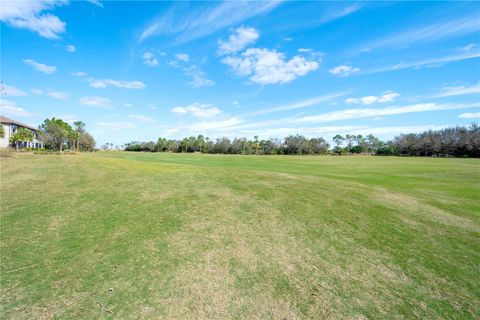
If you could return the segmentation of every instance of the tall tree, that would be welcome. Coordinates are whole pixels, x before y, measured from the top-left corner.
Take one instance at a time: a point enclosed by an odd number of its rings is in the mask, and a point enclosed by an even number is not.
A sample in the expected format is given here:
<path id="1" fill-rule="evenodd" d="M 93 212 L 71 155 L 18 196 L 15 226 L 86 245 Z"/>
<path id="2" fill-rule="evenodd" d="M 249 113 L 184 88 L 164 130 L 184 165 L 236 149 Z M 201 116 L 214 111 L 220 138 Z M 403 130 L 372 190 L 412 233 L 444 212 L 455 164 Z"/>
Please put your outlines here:
<path id="1" fill-rule="evenodd" d="M 42 132 L 41 137 L 45 144 L 57 149 L 62 153 L 64 145 L 72 136 L 73 130 L 70 125 L 61 119 L 54 118 L 50 119 L 47 118 L 44 122 L 40 127 Z"/>
<path id="2" fill-rule="evenodd" d="M 72 124 L 74 124 L 74 128 L 76 135 L 76 148 L 79 152 L 80 150 L 80 143 L 81 135 L 85 134 L 85 123 L 81 121 L 76 121 Z"/>

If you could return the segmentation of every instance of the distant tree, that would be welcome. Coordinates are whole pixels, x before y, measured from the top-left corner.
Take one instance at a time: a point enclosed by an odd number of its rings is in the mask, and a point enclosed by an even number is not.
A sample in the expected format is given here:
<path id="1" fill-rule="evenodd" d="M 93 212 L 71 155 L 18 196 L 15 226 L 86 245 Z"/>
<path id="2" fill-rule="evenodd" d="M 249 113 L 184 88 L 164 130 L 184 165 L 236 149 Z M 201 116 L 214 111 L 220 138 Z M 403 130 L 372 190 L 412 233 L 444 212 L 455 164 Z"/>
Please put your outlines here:
<path id="1" fill-rule="evenodd" d="M 80 150 L 80 142 L 81 136 L 85 134 L 85 123 L 81 121 L 76 121 L 72 124 L 74 124 L 74 129 L 76 134 L 75 141 L 76 142 L 75 145 L 77 150 Z"/>
<path id="2" fill-rule="evenodd" d="M 5 134 L 5 131 L 3 125 L 0 124 L 0 138 L 4 138 Z"/>
<path id="3" fill-rule="evenodd" d="M 49 146 L 57 150 L 62 151 L 65 144 L 71 139 L 73 130 L 71 126 L 67 123 L 60 119 L 53 118 L 51 119 L 46 119 L 40 127 L 41 131 L 40 135 L 45 145 Z"/>
<path id="4" fill-rule="evenodd" d="M 93 151 L 95 147 L 96 144 L 94 138 L 87 132 L 86 132 L 80 136 L 78 140 L 79 146 L 77 150 L 86 151 Z"/>
<path id="5" fill-rule="evenodd" d="M 333 140 L 337 147 L 341 147 L 339 146 L 344 142 L 345 138 L 343 136 L 336 134 L 333 138 Z"/>
<path id="6" fill-rule="evenodd" d="M 34 135 L 32 131 L 25 128 L 19 128 L 9 139 L 15 146 L 17 152 L 19 149 L 19 144 L 20 142 L 29 141 L 33 141 Z"/>
<path id="7" fill-rule="evenodd" d="M 347 146 L 349 153 L 352 148 L 355 141 L 356 141 L 357 137 L 356 135 L 348 134 L 345 137 L 346 142 L 347 140 Z"/>

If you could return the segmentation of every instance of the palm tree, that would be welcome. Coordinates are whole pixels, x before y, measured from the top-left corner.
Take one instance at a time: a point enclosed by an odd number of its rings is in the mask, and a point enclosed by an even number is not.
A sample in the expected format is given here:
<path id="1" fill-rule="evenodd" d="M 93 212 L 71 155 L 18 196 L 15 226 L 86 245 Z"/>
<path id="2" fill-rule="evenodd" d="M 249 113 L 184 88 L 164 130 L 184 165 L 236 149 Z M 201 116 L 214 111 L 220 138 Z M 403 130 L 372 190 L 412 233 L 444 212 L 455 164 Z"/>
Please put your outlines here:
<path id="1" fill-rule="evenodd" d="M 74 123 L 76 135 L 76 150 L 79 151 L 79 149 L 80 135 L 84 133 L 85 123 L 81 121 L 75 121 Z"/>

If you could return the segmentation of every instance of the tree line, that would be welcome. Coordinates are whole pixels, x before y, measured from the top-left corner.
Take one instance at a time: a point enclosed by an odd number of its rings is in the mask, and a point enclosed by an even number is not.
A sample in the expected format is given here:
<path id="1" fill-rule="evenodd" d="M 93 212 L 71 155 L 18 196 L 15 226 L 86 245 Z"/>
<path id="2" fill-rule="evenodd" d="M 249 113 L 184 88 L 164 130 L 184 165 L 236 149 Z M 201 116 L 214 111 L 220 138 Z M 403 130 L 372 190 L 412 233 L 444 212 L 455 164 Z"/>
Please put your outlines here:
<path id="1" fill-rule="evenodd" d="M 231 139 L 224 137 L 212 140 L 202 135 L 187 137 L 181 140 L 158 138 L 157 142 L 151 141 L 143 142 L 135 141 L 125 144 L 124 150 L 129 151 L 160 152 L 193 152 L 223 154 L 265 155 L 298 154 L 359 154 L 382 155 L 464 157 L 480 157 L 480 129 L 476 123 L 468 127 L 457 126 L 440 130 L 431 130 L 420 133 L 401 134 L 390 141 L 383 141 L 371 134 L 366 136 L 349 134 L 344 136 L 340 135 L 333 137 L 333 147 L 323 138 L 307 138 L 301 135 L 291 135 L 283 139 L 272 138 L 260 141 L 257 135 L 251 140 L 244 138 L 237 138 Z"/>
<path id="2" fill-rule="evenodd" d="M 81 121 L 75 121 L 72 126 L 61 119 L 54 118 L 50 119 L 47 118 L 36 132 L 39 140 L 43 142 L 45 149 L 60 151 L 67 149 L 74 151 L 93 151 L 95 147 L 95 139 L 85 129 L 85 124 Z M 33 141 L 34 137 L 34 133 L 32 131 L 25 128 L 18 128 L 14 134 L 10 136 L 9 140 L 15 147 L 18 151 L 20 143 L 27 141 Z M 4 137 L 4 130 L 2 126 L 0 126 L 0 137 Z"/>
<path id="3" fill-rule="evenodd" d="M 47 118 L 39 127 L 39 138 L 44 144 L 46 149 L 50 149 L 62 152 L 65 148 L 74 151 L 93 151 L 96 143 L 92 135 L 86 131 L 85 127 L 86 127 L 85 123 L 81 121 L 77 121 L 73 122 L 73 127 L 69 124 L 61 119 L 52 118 L 50 119 Z"/>

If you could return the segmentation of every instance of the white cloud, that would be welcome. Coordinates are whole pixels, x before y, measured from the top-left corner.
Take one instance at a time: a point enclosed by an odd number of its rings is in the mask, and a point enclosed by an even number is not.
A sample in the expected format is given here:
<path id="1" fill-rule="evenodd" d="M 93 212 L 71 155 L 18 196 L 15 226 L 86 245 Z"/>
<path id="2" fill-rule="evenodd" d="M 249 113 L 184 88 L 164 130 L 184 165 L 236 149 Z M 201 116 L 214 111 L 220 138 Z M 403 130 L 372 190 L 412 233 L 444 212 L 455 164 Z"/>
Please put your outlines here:
<path id="1" fill-rule="evenodd" d="M 161 16 L 150 23 L 146 27 L 139 35 L 139 43 L 154 36 L 165 35 L 175 35 L 174 41 L 178 44 L 194 40 L 213 33 L 221 29 L 234 25 L 238 25 L 243 21 L 258 15 L 266 13 L 273 9 L 282 3 L 282 1 L 225 1 L 221 2 L 210 2 L 202 5 L 191 7 L 186 10 L 185 5 L 181 5 L 175 4 Z"/>
<path id="2" fill-rule="evenodd" d="M 86 1 L 99 7 L 103 8 L 103 3 L 101 1 L 97 0 L 86 0 Z"/>
<path id="3" fill-rule="evenodd" d="M 51 74 L 55 72 L 56 71 L 56 67 L 54 66 L 50 66 L 40 63 L 36 62 L 35 60 L 29 59 L 24 59 L 23 62 L 28 65 L 32 66 L 34 68 L 38 71 L 48 74 Z"/>
<path id="4" fill-rule="evenodd" d="M 235 30 L 235 33 L 230 35 L 228 41 L 219 40 L 218 42 L 219 46 L 218 50 L 219 54 L 228 54 L 240 51 L 247 47 L 249 45 L 254 43 L 259 37 L 259 33 L 255 28 L 249 27 L 245 27 L 241 26 Z"/>
<path id="5" fill-rule="evenodd" d="M 79 103 L 83 105 L 98 107 L 105 107 L 110 105 L 111 101 L 107 98 L 99 96 L 87 96 L 79 99 Z"/>
<path id="6" fill-rule="evenodd" d="M 68 93 L 57 91 L 51 91 L 47 92 L 47 95 L 53 98 L 63 100 L 68 99 Z"/>
<path id="7" fill-rule="evenodd" d="M 384 92 L 381 96 L 366 96 L 359 98 L 349 98 L 345 100 L 346 103 L 351 104 L 359 104 L 368 105 L 376 103 L 380 103 L 393 102 L 396 98 L 400 96 L 398 93 L 389 91 L 388 92 Z"/>
<path id="8" fill-rule="evenodd" d="M 135 89 L 142 89 L 146 86 L 143 82 L 139 81 L 124 81 L 108 79 L 94 79 L 91 83 L 90 81 L 90 86 L 96 88 L 106 88 L 109 84 L 118 88 Z"/>
<path id="9" fill-rule="evenodd" d="M 6 85 L 0 85 L 3 89 L 2 91 L 2 95 L 13 96 L 24 96 L 28 95 L 28 93 L 15 87 L 10 86 Z"/>
<path id="10" fill-rule="evenodd" d="M 37 95 L 41 95 L 43 94 L 43 90 L 39 89 L 32 89 L 30 90 L 33 94 Z"/>
<path id="11" fill-rule="evenodd" d="M 329 70 L 330 73 L 336 75 L 344 77 L 346 77 L 354 73 L 356 73 L 360 71 L 361 70 L 357 67 L 354 67 L 346 65 L 340 65 Z"/>
<path id="12" fill-rule="evenodd" d="M 125 106 L 124 107 L 130 108 L 133 107 L 133 104 L 127 103 L 123 105 Z"/>
<path id="13" fill-rule="evenodd" d="M 18 106 L 13 102 L 8 100 L 1 99 L 0 102 L 0 112 L 2 115 L 21 116 L 25 116 L 27 117 L 32 115 L 33 114 L 27 111 L 23 108 Z"/>
<path id="14" fill-rule="evenodd" d="M 146 51 L 142 56 L 142 57 L 144 64 L 154 67 L 159 65 L 158 59 L 156 58 L 154 53 L 150 51 Z"/>
<path id="15" fill-rule="evenodd" d="M 66 1 L 61 1 L 48 0 L 44 1 L 1 1 L 0 20 L 13 27 L 30 30 L 37 33 L 41 36 L 50 39 L 59 39 L 61 34 L 65 32 L 66 23 L 61 20 L 55 15 L 45 12 L 51 10 L 55 7 L 67 3 Z"/>
<path id="16" fill-rule="evenodd" d="M 172 112 L 178 115 L 185 115 L 189 114 L 199 118 L 209 118 L 217 115 L 221 113 L 221 110 L 217 108 L 210 104 L 201 104 L 197 102 L 196 102 L 192 104 L 184 107 L 182 106 L 178 106 L 171 109 Z"/>
<path id="17" fill-rule="evenodd" d="M 88 75 L 84 72 L 78 71 L 71 71 L 71 74 L 76 77 L 84 77 Z"/>
<path id="18" fill-rule="evenodd" d="M 480 81 L 479 83 L 469 86 L 461 85 L 463 86 L 442 87 L 442 92 L 437 95 L 436 97 L 445 97 L 461 95 L 472 94 L 480 94 Z"/>
<path id="19" fill-rule="evenodd" d="M 475 112 L 477 113 L 463 113 L 458 116 L 459 118 L 472 119 L 480 119 L 480 112 Z"/>
<path id="20" fill-rule="evenodd" d="M 66 50 L 73 53 L 74 52 L 77 50 L 75 46 L 73 45 L 67 45 L 66 48 Z"/>
<path id="21" fill-rule="evenodd" d="M 185 75 L 189 76 L 193 79 L 189 83 L 192 87 L 196 88 L 215 85 L 214 81 L 207 78 L 205 72 L 204 72 L 195 65 L 191 65 L 191 66 L 183 68 Z"/>
<path id="22" fill-rule="evenodd" d="M 300 53 L 313 52 L 314 50 L 310 48 L 299 48 L 298 51 Z"/>
<path id="23" fill-rule="evenodd" d="M 149 123 L 157 122 L 157 120 L 153 118 L 142 115 L 134 114 L 128 115 L 129 118 L 142 122 Z"/>
<path id="24" fill-rule="evenodd" d="M 179 53 L 175 54 L 175 56 L 178 61 L 187 62 L 189 61 L 189 55 L 185 53 Z"/>
<path id="25" fill-rule="evenodd" d="M 240 76 L 248 76 L 251 82 L 265 85 L 279 83 L 287 83 L 292 81 L 298 77 L 303 76 L 312 71 L 317 70 L 319 66 L 319 62 L 315 60 L 309 60 L 302 56 L 298 55 L 289 60 L 285 60 L 285 54 L 274 50 L 254 48 L 250 48 L 243 52 L 240 57 L 228 56 L 221 61 L 228 65 Z"/>

